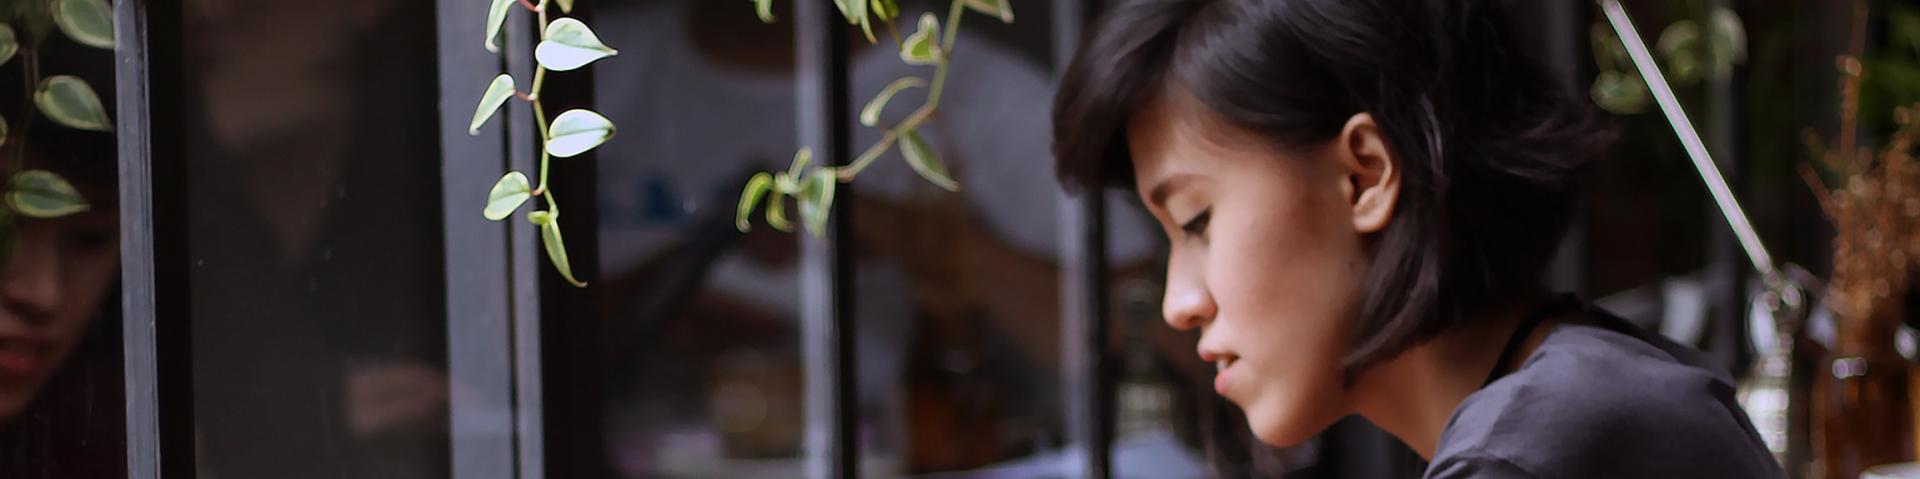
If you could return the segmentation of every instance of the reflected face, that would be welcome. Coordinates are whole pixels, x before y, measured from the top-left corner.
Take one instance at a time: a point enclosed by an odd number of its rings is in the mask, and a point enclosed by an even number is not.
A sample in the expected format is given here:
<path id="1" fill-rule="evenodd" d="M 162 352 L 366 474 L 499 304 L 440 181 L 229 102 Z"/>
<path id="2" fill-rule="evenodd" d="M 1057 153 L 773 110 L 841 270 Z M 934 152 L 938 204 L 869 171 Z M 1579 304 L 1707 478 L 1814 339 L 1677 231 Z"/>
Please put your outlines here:
<path id="1" fill-rule="evenodd" d="M 118 272 L 119 257 L 117 205 L 103 205 L 96 198 L 107 197 L 96 187 L 76 185 L 93 205 L 90 211 L 55 219 L 31 219 L 16 217 L 16 237 L 11 259 L 0 273 L 0 423 L 17 416 L 33 399 L 79 343 L 100 307 Z"/>
<path id="2" fill-rule="evenodd" d="M 1263 442 L 1281 446 L 1300 443 L 1351 412 L 1340 365 L 1348 335 L 1348 319 L 1355 315 L 1367 260 L 1350 204 L 1347 174 L 1328 147 L 1298 148 L 1277 146 L 1228 123 L 1187 94 L 1174 91 L 1146 105 L 1130 118 L 1127 137 L 1139 193 L 1171 241 L 1163 315 L 1174 329 L 1201 328 L 1200 356 L 1218 367 L 1215 390 L 1244 409 L 1252 430 Z"/>

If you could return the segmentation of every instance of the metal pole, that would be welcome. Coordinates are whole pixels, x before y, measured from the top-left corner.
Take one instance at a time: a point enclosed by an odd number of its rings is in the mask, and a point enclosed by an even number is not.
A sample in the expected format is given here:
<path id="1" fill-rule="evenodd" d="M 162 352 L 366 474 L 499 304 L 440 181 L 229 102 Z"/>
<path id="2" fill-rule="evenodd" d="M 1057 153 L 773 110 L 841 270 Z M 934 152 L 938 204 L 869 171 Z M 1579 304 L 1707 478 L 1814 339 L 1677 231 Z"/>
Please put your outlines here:
<path id="1" fill-rule="evenodd" d="M 1785 281 L 1742 208 L 1735 199 L 1727 183 L 1708 152 L 1704 142 L 1681 106 L 1671 87 L 1657 65 L 1652 54 L 1634 27 L 1628 15 L 1618 0 L 1598 0 L 1600 6 L 1651 92 L 1702 178 L 1717 205 L 1756 269 L 1762 273 L 1771 288 L 1777 288 L 1780 282 Z"/>

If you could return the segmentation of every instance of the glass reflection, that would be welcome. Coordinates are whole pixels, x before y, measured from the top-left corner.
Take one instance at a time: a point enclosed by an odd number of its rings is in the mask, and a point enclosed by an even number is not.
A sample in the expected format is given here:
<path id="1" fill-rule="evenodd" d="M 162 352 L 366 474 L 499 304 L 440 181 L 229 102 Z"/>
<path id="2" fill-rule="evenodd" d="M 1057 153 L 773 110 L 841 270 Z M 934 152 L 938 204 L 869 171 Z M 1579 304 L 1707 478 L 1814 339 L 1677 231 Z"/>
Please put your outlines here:
<path id="1" fill-rule="evenodd" d="M 43 114 L 30 114 L 23 81 L 30 73 L 74 75 L 106 93 L 103 102 L 112 106 L 112 52 L 79 46 L 57 35 L 43 38 L 33 54 L 37 72 L 22 71 L 24 61 L 17 58 L 0 69 L 0 93 L 0 112 L 12 123 L 0 152 L 0 179 L 31 169 L 54 173 L 75 187 L 88 205 L 87 211 L 51 219 L 30 218 L 12 210 L 0 212 L 0 247 L 7 247 L 0 268 L 0 478 L 96 478 L 125 477 L 124 410 L 119 302 L 119 224 L 116 151 L 113 133 L 76 130 L 48 120 Z"/>
<path id="2" fill-rule="evenodd" d="M 195 430 L 201 474 L 217 477 L 333 477 L 412 478 L 449 476 L 446 347 L 438 135 L 439 104 L 433 2 L 386 0 L 315 2 L 275 0 L 244 2 L 208 1 L 186 2 L 184 118 L 154 118 L 155 125 L 178 121 L 185 133 L 188 258 L 155 260 L 189 261 Z"/>
<path id="3" fill-rule="evenodd" d="M 621 477 L 803 477 L 803 364 L 800 356 L 797 236 L 761 225 L 744 236 L 735 229 L 733 216 L 739 190 L 753 171 L 784 168 L 796 148 L 794 67 L 791 14 L 777 11 L 782 23 L 759 23 L 750 2 L 672 1 L 601 2 L 594 13 L 601 39 L 622 53 L 595 65 L 595 107 L 622 127 L 619 137 L 598 149 L 600 271 L 605 279 L 597 284 L 607 339 L 602 364 L 568 366 L 603 371 L 601 401 L 608 468 Z"/>

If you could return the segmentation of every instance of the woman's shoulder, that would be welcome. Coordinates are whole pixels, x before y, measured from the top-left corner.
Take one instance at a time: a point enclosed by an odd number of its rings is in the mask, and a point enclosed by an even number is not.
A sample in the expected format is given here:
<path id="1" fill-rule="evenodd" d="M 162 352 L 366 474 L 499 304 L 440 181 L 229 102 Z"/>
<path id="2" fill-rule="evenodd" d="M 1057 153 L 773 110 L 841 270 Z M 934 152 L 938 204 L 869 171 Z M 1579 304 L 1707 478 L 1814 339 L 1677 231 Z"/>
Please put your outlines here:
<path id="1" fill-rule="evenodd" d="M 1519 369 L 1468 397 L 1454 414 L 1440 440 L 1430 475 L 1450 469 L 1487 467 L 1526 472 L 1537 477 L 1774 477 L 1780 472 L 1735 400 L 1735 387 L 1726 372 L 1703 361 L 1698 353 L 1605 317 L 1595 324 L 1572 324 L 1557 326 Z"/>

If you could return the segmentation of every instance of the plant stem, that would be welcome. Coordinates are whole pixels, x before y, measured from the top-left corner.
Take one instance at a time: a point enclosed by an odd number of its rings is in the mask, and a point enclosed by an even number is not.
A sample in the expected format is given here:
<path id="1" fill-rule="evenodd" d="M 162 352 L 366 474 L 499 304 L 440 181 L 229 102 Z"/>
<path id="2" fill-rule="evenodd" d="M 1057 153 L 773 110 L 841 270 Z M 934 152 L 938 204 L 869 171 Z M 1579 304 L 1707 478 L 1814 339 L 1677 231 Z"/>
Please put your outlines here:
<path id="1" fill-rule="evenodd" d="M 949 11 L 948 18 L 941 47 L 943 51 L 951 51 L 957 38 L 957 34 L 963 15 L 963 0 L 952 0 Z"/>
<path id="2" fill-rule="evenodd" d="M 936 106 L 930 102 L 921 106 L 900 123 L 884 132 L 883 137 L 872 145 L 866 150 L 849 165 L 840 169 L 838 173 L 839 181 L 843 183 L 851 182 L 858 174 L 875 161 L 883 154 L 902 136 L 907 132 L 914 130 L 936 113 Z"/>
<path id="3" fill-rule="evenodd" d="M 543 85 L 547 69 L 536 65 L 536 70 L 528 98 L 529 101 L 537 101 Z"/>
<path id="4" fill-rule="evenodd" d="M 929 92 L 927 104 L 936 108 L 943 93 L 948 68 L 953 55 L 954 44 L 963 14 L 963 0 L 953 0 L 949 12 L 949 16 L 936 70 Z"/>
<path id="5" fill-rule="evenodd" d="M 894 130 L 889 129 L 884 133 L 882 138 L 872 145 L 850 164 L 837 172 L 838 180 L 843 183 L 851 182 L 858 174 L 888 150 L 897 139 L 898 135 Z"/>
<path id="6" fill-rule="evenodd" d="M 22 113 L 15 121 L 19 123 L 19 128 L 14 147 L 15 151 L 8 169 L 8 174 L 17 173 L 24 167 L 24 159 L 27 153 L 27 144 L 37 106 L 33 99 L 39 76 L 37 51 L 22 48 L 18 53 L 23 63 L 23 88 L 26 101 L 22 102 Z M 8 181 L 0 183 L 11 183 Z"/>
<path id="7" fill-rule="evenodd" d="M 893 20 L 888 20 L 883 23 L 893 40 L 896 46 L 896 53 L 904 48 L 903 41 Z"/>
<path id="8" fill-rule="evenodd" d="M 886 131 L 881 138 L 867 149 L 851 163 L 837 171 L 838 182 L 848 183 L 886 152 L 900 137 L 917 128 L 936 113 L 944 88 L 960 21 L 964 12 L 963 0 L 952 0 L 942 46 L 926 102 L 905 119 Z M 886 22 L 890 31 L 894 28 L 892 22 Z M 899 39 L 896 32 L 895 39 L 898 45 Z"/>
<path id="9" fill-rule="evenodd" d="M 546 147 L 549 140 L 548 123 L 540 96 L 547 70 L 536 61 L 534 79 L 529 95 L 535 115 L 536 127 L 541 140 L 540 145 L 539 186 L 534 190 L 536 194 L 544 198 L 553 214 L 557 214 L 557 206 L 550 191 L 547 190 L 549 165 L 551 156 Z M 547 12 L 543 8 L 537 11 L 539 36 L 543 38 L 548 22 Z M 543 7 L 546 0 L 542 0 Z"/>
<path id="10" fill-rule="evenodd" d="M 943 51 L 942 56 L 936 66 L 935 73 L 930 85 L 926 107 L 929 109 L 937 107 L 944 91 L 945 81 L 947 77 L 948 69 L 950 62 L 950 53 Z"/>
<path id="11" fill-rule="evenodd" d="M 541 156 L 539 168 L 539 185 L 535 190 L 536 194 L 545 193 L 548 183 L 548 167 L 550 163 L 551 156 L 546 147 L 546 143 L 551 140 L 548 137 L 548 125 L 544 113 L 543 104 L 536 99 L 532 103 L 536 119 L 536 126 L 541 137 L 540 152 Z"/>

